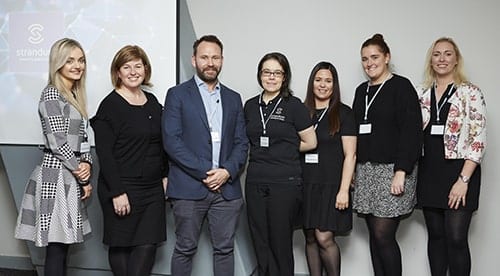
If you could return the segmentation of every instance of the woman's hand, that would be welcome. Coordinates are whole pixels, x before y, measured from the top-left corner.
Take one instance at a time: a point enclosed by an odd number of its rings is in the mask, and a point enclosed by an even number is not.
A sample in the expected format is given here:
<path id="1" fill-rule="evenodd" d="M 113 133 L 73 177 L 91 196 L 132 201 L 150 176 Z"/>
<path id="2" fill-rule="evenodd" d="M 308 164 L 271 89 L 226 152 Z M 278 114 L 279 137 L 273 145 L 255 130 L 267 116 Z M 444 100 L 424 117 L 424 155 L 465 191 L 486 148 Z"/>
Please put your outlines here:
<path id="1" fill-rule="evenodd" d="M 405 177 L 406 173 L 404 171 L 400 170 L 399 170 L 394 173 L 394 174 L 391 185 L 391 189 L 390 193 L 393 195 L 398 196 L 403 194 L 404 192 L 404 187 Z"/>
<path id="2" fill-rule="evenodd" d="M 336 201 L 335 206 L 337 209 L 342 210 L 347 209 L 349 204 L 349 191 L 339 191 L 336 197 Z"/>
<path id="3" fill-rule="evenodd" d="M 162 180 L 163 190 L 165 194 L 167 189 L 168 183 L 168 179 L 169 178 L 166 177 L 162 178 Z"/>
<path id="4" fill-rule="evenodd" d="M 465 206 L 466 204 L 466 196 L 468 188 L 468 185 L 465 183 L 460 179 L 458 179 L 454 184 L 451 189 L 448 198 L 449 198 L 448 205 L 450 208 L 454 209 L 458 209 L 460 205 Z"/>
<path id="5" fill-rule="evenodd" d="M 86 182 L 90 179 L 91 173 L 91 166 L 89 163 L 85 162 L 80 162 L 82 163 L 79 163 L 78 169 L 72 172 L 75 177 L 80 181 L 82 182 Z"/>
<path id="6" fill-rule="evenodd" d="M 83 195 L 81 197 L 82 200 L 84 200 L 90 197 L 91 195 L 92 190 L 93 188 L 91 184 L 86 184 L 88 185 L 82 186 Z"/>
<path id="7" fill-rule="evenodd" d="M 113 198 L 112 200 L 115 213 L 119 216 L 124 216 L 130 214 L 131 208 L 130 204 L 129 203 L 128 197 L 126 193 L 124 193 L 120 195 Z"/>

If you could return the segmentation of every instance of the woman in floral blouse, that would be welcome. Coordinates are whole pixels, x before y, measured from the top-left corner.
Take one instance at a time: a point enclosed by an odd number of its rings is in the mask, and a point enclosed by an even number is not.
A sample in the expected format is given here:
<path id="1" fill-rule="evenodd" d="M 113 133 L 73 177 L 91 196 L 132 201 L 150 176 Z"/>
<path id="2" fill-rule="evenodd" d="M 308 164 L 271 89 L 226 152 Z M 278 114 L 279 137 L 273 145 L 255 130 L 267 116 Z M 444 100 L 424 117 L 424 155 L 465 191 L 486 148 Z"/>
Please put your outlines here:
<path id="1" fill-rule="evenodd" d="M 486 114 L 484 96 L 479 88 L 467 80 L 463 72 L 463 59 L 457 46 L 451 38 L 440 38 L 432 44 L 427 54 L 424 84 L 418 89 L 422 110 L 424 134 L 424 144 L 423 155 L 420 160 L 417 190 L 418 205 L 422 207 L 428 232 L 428 256 L 432 275 L 446 275 L 448 269 L 451 276 L 460 275 L 470 275 L 471 267 L 471 260 L 468 242 L 468 232 L 473 211 L 477 210 L 480 187 L 481 170 L 480 165 L 485 150 L 486 130 Z"/>

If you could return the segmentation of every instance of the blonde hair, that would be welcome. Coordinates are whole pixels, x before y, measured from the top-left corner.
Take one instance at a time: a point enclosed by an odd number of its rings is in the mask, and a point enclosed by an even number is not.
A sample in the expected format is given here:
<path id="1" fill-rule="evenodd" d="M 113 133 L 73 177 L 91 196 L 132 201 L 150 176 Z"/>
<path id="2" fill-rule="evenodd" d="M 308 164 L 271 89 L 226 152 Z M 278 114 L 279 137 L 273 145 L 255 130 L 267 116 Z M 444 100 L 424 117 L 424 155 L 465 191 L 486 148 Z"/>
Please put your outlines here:
<path id="1" fill-rule="evenodd" d="M 144 65 L 145 73 L 144 79 L 142 85 L 151 87 L 152 85 L 150 82 L 152 71 L 150 62 L 148 57 L 144 50 L 140 47 L 135 45 L 127 45 L 120 49 L 115 55 L 112 62 L 110 70 L 112 83 L 115 89 L 121 88 L 122 82 L 118 75 L 121 66 L 130 61 L 137 59 L 141 59 Z"/>
<path id="2" fill-rule="evenodd" d="M 60 72 L 60 68 L 64 67 L 73 49 L 78 48 L 82 51 L 85 60 L 85 54 L 79 42 L 69 38 L 64 38 L 55 42 L 51 48 L 49 59 L 49 72 L 48 85 L 55 86 L 65 99 L 78 110 L 82 117 L 88 118 L 86 102 L 86 91 L 85 87 L 86 75 L 86 70 L 83 70 L 81 78 L 73 83 L 73 87 L 69 90 L 64 86 L 63 77 Z"/>
<path id="3" fill-rule="evenodd" d="M 453 74 L 454 83 L 457 85 L 467 82 L 467 78 L 464 72 L 464 63 L 463 58 L 459 49 L 457 45 L 452 38 L 446 37 L 441 37 L 432 43 L 431 47 L 428 49 L 426 57 L 426 63 L 424 73 L 424 79 L 423 86 L 426 88 L 430 88 L 433 84 L 435 82 L 436 76 L 435 72 L 432 67 L 432 55 L 435 47 L 438 43 L 443 42 L 448 42 L 453 46 L 457 60 L 457 64 L 454 69 Z"/>

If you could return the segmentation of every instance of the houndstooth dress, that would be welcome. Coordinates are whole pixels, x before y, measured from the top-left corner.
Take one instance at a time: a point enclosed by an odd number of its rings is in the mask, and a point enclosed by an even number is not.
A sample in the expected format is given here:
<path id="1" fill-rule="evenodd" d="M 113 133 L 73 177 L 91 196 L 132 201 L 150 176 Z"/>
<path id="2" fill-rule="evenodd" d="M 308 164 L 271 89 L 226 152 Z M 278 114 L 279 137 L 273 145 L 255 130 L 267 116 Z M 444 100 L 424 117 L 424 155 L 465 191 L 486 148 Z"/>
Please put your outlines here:
<path id="1" fill-rule="evenodd" d="M 59 92 L 54 86 L 47 86 L 42 93 L 39 104 L 39 114 L 42 126 L 45 150 L 42 163 L 35 168 L 27 184 L 23 197 L 15 231 L 15 238 L 33 241 L 37 247 L 47 246 L 49 242 L 56 242 L 69 244 L 83 242 L 84 235 L 90 233 L 91 229 L 87 216 L 85 204 L 81 200 L 81 192 L 78 182 L 71 172 L 77 168 L 80 162 L 93 163 L 90 153 L 80 153 L 80 147 L 86 136 L 86 122 L 81 115 Z"/>

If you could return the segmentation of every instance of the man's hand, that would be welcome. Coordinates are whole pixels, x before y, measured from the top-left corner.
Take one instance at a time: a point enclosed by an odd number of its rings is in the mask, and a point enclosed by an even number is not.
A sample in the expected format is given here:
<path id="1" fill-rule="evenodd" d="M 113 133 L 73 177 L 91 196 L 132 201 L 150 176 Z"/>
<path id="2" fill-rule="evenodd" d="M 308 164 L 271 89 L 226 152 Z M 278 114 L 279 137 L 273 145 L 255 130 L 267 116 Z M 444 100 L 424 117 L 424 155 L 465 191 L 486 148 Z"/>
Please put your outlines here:
<path id="1" fill-rule="evenodd" d="M 205 174 L 207 174 L 207 178 L 203 179 L 203 183 L 208 187 L 208 189 L 214 192 L 218 192 L 221 190 L 219 190 L 222 185 L 226 183 L 230 176 L 229 172 L 226 169 L 222 168 L 218 168 L 210 170 Z"/>

